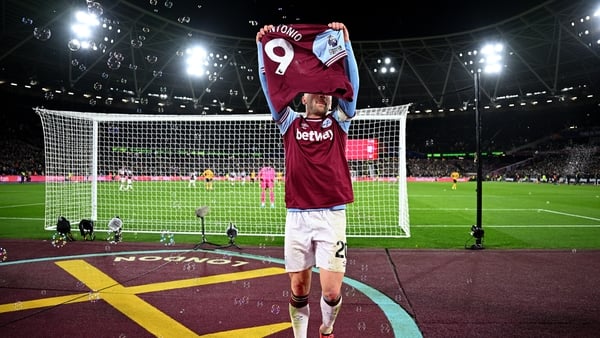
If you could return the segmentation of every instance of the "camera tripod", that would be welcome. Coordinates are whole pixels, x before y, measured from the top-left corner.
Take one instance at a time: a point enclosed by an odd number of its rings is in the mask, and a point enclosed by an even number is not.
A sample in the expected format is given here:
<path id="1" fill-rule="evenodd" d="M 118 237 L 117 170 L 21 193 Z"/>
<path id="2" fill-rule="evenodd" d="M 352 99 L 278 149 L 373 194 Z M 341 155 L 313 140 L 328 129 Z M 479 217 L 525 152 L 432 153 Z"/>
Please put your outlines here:
<path id="1" fill-rule="evenodd" d="M 193 249 L 193 250 L 197 250 L 203 248 L 204 245 L 208 245 L 216 247 L 218 247 L 221 245 L 207 241 L 205 231 L 205 222 L 204 217 L 208 212 L 208 207 L 201 207 L 196 210 L 196 214 L 201 220 L 201 242 L 195 245 Z"/>
<path id="2" fill-rule="evenodd" d="M 240 250 L 242 249 L 242 248 L 235 244 L 235 242 L 234 237 L 230 236 L 229 237 L 229 241 L 227 245 L 220 246 L 217 248 L 222 249 L 233 247 L 234 247 Z"/>
<path id="3" fill-rule="evenodd" d="M 237 237 L 238 231 L 238 230 L 233 223 L 230 223 L 226 233 L 229 238 L 229 244 L 218 247 L 221 249 L 227 248 L 234 247 L 241 250 L 239 246 L 235 244 L 235 238 Z"/>

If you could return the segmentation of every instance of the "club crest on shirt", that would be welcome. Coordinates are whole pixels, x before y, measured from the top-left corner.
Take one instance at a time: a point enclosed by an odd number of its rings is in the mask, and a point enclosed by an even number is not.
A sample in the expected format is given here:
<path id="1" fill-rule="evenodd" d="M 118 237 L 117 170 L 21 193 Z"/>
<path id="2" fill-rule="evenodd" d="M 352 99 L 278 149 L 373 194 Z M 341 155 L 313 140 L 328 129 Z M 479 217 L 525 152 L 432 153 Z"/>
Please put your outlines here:
<path id="1" fill-rule="evenodd" d="M 331 48 L 328 49 L 328 53 L 331 55 L 334 55 L 338 53 L 343 49 L 338 40 L 334 35 L 330 35 L 329 34 L 327 43 Z"/>
<path id="2" fill-rule="evenodd" d="M 330 127 L 332 123 L 331 119 L 325 119 L 322 123 L 322 128 L 328 128 Z"/>
<path id="3" fill-rule="evenodd" d="M 334 47 L 338 45 L 338 41 L 336 37 L 333 35 L 329 35 L 328 38 L 328 45 L 332 47 Z"/>

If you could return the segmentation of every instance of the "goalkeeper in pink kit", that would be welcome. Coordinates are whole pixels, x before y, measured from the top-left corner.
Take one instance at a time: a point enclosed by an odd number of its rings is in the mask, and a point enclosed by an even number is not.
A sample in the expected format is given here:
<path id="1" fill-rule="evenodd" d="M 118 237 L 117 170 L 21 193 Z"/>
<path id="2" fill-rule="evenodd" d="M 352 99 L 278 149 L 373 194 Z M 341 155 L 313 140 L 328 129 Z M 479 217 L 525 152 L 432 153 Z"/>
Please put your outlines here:
<path id="1" fill-rule="evenodd" d="M 274 189 L 276 173 L 275 169 L 269 166 L 265 166 L 259 170 L 258 177 L 260 184 L 261 192 L 260 199 L 261 203 L 261 207 L 264 208 L 266 201 L 266 193 L 268 190 L 269 194 L 270 204 L 271 208 L 275 207 L 274 201 L 275 203 Z"/>
<path id="2" fill-rule="evenodd" d="M 355 201 L 349 167 L 345 154 L 350 122 L 355 115 L 359 84 L 358 68 L 346 27 L 341 22 L 331 22 L 315 35 L 311 35 L 316 29 L 314 25 L 268 25 L 261 28 L 256 36 L 258 52 L 259 78 L 272 118 L 279 128 L 282 138 L 285 157 L 285 200 L 287 211 L 285 225 L 284 256 L 285 268 L 290 278 L 291 295 L 288 308 L 293 331 L 295 338 L 307 338 L 310 313 L 309 300 L 313 267 L 318 267 L 321 291 L 319 301 L 321 316 L 319 336 L 333 338 L 334 324 L 342 304 L 341 290 L 347 262 L 346 221 L 346 205 Z M 288 105 L 280 108 L 282 102 L 289 102 L 290 87 L 301 90 L 305 113 L 301 114 Z M 329 56 L 323 63 L 336 67 L 318 67 L 312 54 L 311 46 L 320 50 L 319 56 Z M 346 91 L 351 97 L 337 95 L 337 104 L 332 110 L 332 89 L 336 88 Z M 301 69 L 313 65 L 318 70 Z M 348 81 L 351 85 L 335 82 Z M 286 34 L 292 38 L 286 40 Z"/>

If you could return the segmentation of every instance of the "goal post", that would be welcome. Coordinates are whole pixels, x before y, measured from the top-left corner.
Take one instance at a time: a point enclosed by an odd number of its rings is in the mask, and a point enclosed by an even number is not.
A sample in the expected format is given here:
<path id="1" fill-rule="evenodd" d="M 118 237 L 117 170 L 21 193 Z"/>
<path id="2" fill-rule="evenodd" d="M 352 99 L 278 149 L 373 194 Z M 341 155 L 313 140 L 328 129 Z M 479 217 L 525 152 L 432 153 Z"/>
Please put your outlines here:
<path id="1" fill-rule="evenodd" d="M 171 115 L 113 114 L 52 110 L 35 108 L 42 121 L 45 156 L 45 230 L 55 230 L 57 218 L 63 216 L 75 224 L 84 218 L 95 221 L 97 231 L 107 230 L 107 223 L 117 215 L 123 220 L 123 232 L 144 233 L 201 234 L 201 220 L 195 215 L 198 207 L 209 207 L 204 220 L 205 234 L 224 235 L 231 223 L 237 227 L 239 236 L 283 236 L 285 220 L 284 189 L 284 151 L 279 129 L 268 114 L 219 115 Z M 349 130 L 347 156 L 352 174 L 356 201 L 348 206 L 347 237 L 410 237 L 408 202 L 406 179 L 406 155 L 405 133 L 408 105 L 358 110 Z M 267 190 L 262 206 L 258 171 L 266 165 L 275 168 L 277 174 L 272 207 Z M 202 174 L 208 168 L 215 173 L 210 185 Z"/>

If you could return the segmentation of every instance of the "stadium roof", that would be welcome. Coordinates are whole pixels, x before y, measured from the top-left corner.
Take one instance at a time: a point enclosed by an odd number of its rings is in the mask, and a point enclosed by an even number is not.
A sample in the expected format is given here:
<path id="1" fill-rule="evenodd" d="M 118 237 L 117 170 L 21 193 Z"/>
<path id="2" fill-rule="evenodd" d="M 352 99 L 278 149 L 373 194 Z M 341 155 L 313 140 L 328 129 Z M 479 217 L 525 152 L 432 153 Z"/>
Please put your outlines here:
<path id="1" fill-rule="evenodd" d="M 348 25 L 359 64 L 361 81 L 358 108 L 377 107 L 413 103 L 412 111 L 416 113 L 441 113 L 469 109 L 473 104 L 473 78 L 466 53 L 481 48 L 486 41 L 503 41 L 507 51 L 504 71 L 498 76 L 481 76 L 482 103 L 493 109 L 550 104 L 566 104 L 583 100 L 598 100 L 600 85 L 600 17 L 593 15 L 600 3 L 586 0 L 558 1 L 462 1 L 444 5 L 430 2 L 420 8 L 409 7 L 398 9 L 397 5 L 373 3 L 325 5 L 309 1 L 292 1 L 282 5 L 275 1 L 193 1 L 171 0 L 121 1 L 66 1 L 4 0 L 1 9 L 0 91 L 13 99 L 49 108 L 115 112 L 194 114 L 266 112 L 266 105 L 258 80 L 254 37 L 258 27 L 268 23 L 315 22 L 342 21 Z M 75 11 L 89 8 L 100 16 L 101 23 L 90 40 L 96 50 L 68 44 L 74 34 L 70 28 Z M 197 79 L 185 74 L 183 52 L 191 43 L 202 43 L 210 53 L 209 76 Z M 378 68 L 386 57 L 396 72 L 382 73 Z M 119 63 L 110 58 L 115 52 L 123 56 Z M 300 109 L 300 102 L 295 100 L 294 105 Z"/>

